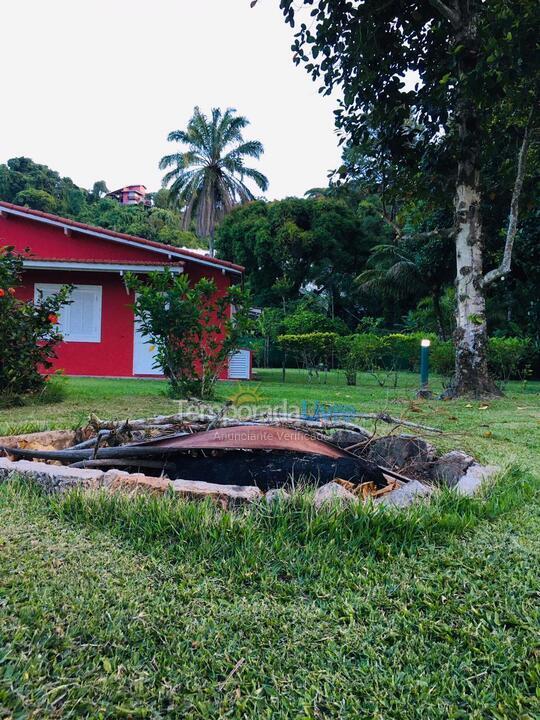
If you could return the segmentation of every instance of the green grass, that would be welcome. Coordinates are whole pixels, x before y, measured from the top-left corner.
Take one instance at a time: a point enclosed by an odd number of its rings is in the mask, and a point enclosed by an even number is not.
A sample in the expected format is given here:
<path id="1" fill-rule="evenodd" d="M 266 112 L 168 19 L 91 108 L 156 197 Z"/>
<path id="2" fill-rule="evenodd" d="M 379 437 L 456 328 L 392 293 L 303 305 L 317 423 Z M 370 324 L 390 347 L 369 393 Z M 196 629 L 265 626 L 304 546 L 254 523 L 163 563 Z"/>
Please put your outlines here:
<path id="1" fill-rule="evenodd" d="M 206 504 L 143 498 L 136 500 L 72 495 L 51 500 L 15 482 L 0 486 L 0 638 L 0 717 L 25 718 L 343 718 L 478 718 L 536 718 L 540 710 L 534 638 L 538 636 L 539 486 L 534 477 L 515 470 L 489 492 L 485 502 L 442 496 L 434 505 L 397 512 L 376 512 L 370 508 L 315 514 L 301 497 L 291 505 L 229 514 Z"/>
<path id="2" fill-rule="evenodd" d="M 280 370 L 258 371 L 261 380 L 251 384 L 226 382 L 218 383 L 218 396 L 223 401 L 240 389 L 257 389 L 261 405 L 297 407 L 303 399 L 312 404 L 316 401 L 351 405 L 365 412 L 385 411 L 394 416 L 445 429 L 445 435 L 434 440 L 441 449 L 460 447 L 475 454 L 481 461 L 503 463 L 518 461 L 528 463 L 540 473 L 540 382 L 509 383 L 505 397 L 488 403 L 461 400 L 449 402 L 414 400 L 419 378 L 411 373 L 400 373 L 397 389 L 389 386 L 380 388 L 370 375 L 360 375 L 358 387 L 346 387 L 342 373 L 330 373 L 326 384 L 319 382 L 306 383 L 306 373 L 296 370 L 287 370 L 287 383 L 280 383 Z M 0 411 L 0 434 L 72 427 L 85 423 L 91 411 L 101 417 L 121 419 L 175 413 L 179 404 L 166 396 L 164 381 L 69 378 L 66 384 L 67 398 L 63 403 L 46 405 L 40 404 Z M 434 390 L 440 390 L 440 379 L 433 377 Z"/>
<path id="3" fill-rule="evenodd" d="M 531 719 L 540 715 L 539 677 L 540 457 L 539 383 L 509 385 L 506 397 L 489 403 L 415 401 L 416 377 L 402 374 L 397 389 L 379 388 L 371 377 L 362 377 L 358 388 L 348 388 L 337 374 L 326 384 L 304 384 L 302 373 L 290 371 L 284 387 L 275 371 L 261 373 L 261 404 L 298 403 L 302 400 L 346 403 L 368 412 L 381 411 L 445 429 L 434 441 L 442 449 L 461 446 L 484 461 L 500 463 L 508 468 L 482 498 L 458 498 L 449 492 L 402 512 L 360 507 L 316 514 L 304 496 L 295 497 L 291 504 L 226 512 L 210 504 L 182 502 L 172 498 L 130 498 L 75 493 L 50 499 L 18 482 L 0 484 L 0 718 L 227 718 L 272 719 L 373 718 L 379 720 L 464 718 Z M 103 417 L 127 418 L 176 411 L 176 404 L 164 396 L 161 382 L 70 379 L 65 403 L 12 409 L 0 412 L 0 431 L 76 426 L 92 411 Z M 219 384 L 221 400 L 239 388 L 236 383 Z"/>

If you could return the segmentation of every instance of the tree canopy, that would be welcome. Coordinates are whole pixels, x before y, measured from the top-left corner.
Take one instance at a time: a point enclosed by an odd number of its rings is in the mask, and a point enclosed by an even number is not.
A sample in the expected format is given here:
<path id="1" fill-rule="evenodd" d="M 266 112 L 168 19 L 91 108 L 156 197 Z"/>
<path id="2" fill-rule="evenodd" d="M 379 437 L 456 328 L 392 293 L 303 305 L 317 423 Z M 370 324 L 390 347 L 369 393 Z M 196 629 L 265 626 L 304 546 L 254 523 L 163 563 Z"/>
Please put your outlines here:
<path id="1" fill-rule="evenodd" d="M 330 315 L 346 315 L 349 310 L 354 316 L 354 308 L 360 299 L 354 281 L 355 274 L 363 270 L 371 247 L 386 236 L 388 232 L 383 221 L 378 218 L 364 218 L 342 200 L 330 198 L 290 198 L 273 202 L 257 201 L 234 210 L 222 223 L 217 232 L 216 245 L 220 256 L 245 265 L 247 281 L 257 305 L 274 305 L 300 298 L 302 294 L 311 291 L 323 299 Z"/>

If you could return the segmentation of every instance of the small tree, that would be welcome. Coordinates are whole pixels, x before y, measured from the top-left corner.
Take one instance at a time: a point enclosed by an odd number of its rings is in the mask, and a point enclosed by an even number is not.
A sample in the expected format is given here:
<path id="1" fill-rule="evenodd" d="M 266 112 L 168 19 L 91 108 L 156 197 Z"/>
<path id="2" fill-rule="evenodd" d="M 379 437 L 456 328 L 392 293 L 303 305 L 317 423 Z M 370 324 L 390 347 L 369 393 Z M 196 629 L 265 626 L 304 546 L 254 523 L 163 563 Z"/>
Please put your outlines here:
<path id="1" fill-rule="evenodd" d="M 134 312 L 140 323 L 142 335 L 157 347 L 156 367 L 161 367 L 170 384 L 170 392 L 173 397 L 195 396 L 205 399 L 213 397 L 215 383 L 226 364 L 230 354 L 236 351 L 249 327 L 248 310 L 248 299 L 241 287 L 233 286 L 225 294 L 220 294 L 213 279 L 202 278 L 193 286 L 186 275 L 175 276 L 169 270 L 162 273 L 151 273 L 145 279 L 129 273 L 126 277 L 127 287 L 137 293 L 134 305 Z"/>
<path id="2" fill-rule="evenodd" d="M 58 293 L 42 299 L 39 304 L 15 298 L 15 288 L 21 284 L 23 265 L 22 257 L 16 254 L 11 246 L 0 247 L 0 393 L 4 404 L 12 404 L 20 400 L 22 396 L 41 391 L 48 376 L 42 372 L 51 368 L 57 344 L 63 339 L 58 327 L 58 313 L 63 305 L 69 302 L 70 287 L 66 286 Z"/>

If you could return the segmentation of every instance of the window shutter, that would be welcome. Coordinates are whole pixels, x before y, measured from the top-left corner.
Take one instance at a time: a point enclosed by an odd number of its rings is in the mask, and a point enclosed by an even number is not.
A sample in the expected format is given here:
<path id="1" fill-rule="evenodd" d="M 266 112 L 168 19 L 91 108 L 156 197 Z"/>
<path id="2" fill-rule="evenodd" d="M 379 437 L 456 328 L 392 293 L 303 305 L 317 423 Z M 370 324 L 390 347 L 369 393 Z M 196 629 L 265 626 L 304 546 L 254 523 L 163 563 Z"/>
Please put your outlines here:
<path id="1" fill-rule="evenodd" d="M 59 330 L 63 334 L 65 342 L 101 342 L 101 320 L 102 290 L 101 286 L 87 285 L 75 285 L 70 296 L 71 303 L 63 307 L 59 315 Z M 38 303 L 41 295 L 44 299 L 60 291 L 61 285 L 43 284 L 35 284 L 35 299 Z"/>

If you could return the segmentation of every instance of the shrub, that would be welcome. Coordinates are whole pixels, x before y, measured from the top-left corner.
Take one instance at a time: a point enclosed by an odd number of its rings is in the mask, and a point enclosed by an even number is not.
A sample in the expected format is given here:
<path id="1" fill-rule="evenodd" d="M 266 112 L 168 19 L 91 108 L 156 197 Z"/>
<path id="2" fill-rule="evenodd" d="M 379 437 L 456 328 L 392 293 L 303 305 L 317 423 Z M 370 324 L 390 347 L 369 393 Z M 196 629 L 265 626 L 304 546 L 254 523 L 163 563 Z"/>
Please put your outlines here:
<path id="1" fill-rule="evenodd" d="M 490 371 L 495 378 L 503 382 L 513 378 L 523 377 L 532 359 L 532 345 L 530 340 L 521 338 L 513 337 L 505 338 L 493 337 L 489 339 L 488 352 L 488 362 Z"/>
<path id="2" fill-rule="evenodd" d="M 453 375 L 455 366 L 455 350 L 452 341 L 441 341 L 439 340 L 432 343 L 430 354 L 430 363 L 433 370 L 437 373 L 443 376 L 449 377 Z"/>
<path id="3" fill-rule="evenodd" d="M 370 333 L 355 334 L 342 338 L 338 338 L 336 345 L 336 352 L 340 366 L 345 372 L 347 385 L 356 385 L 356 374 L 361 371 L 368 372 L 377 377 L 381 371 L 388 369 L 386 362 L 388 355 L 388 347 L 387 338 Z"/>
<path id="4" fill-rule="evenodd" d="M 62 337 L 58 329 L 58 314 L 62 306 L 69 302 L 70 287 L 66 286 L 59 293 L 43 298 L 39 304 L 19 300 L 15 296 L 15 288 L 21 284 L 23 265 L 22 257 L 13 252 L 13 247 L 2 247 L 0 251 L 0 392 L 4 405 L 20 403 L 24 396 L 38 393 L 43 389 L 46 377 L 43 371 L 47 371 L 52 365 L 52 360 L 56 357 L 55 350 Z"/>
<path id="5" fill-rule="evenodd" d="M 519 338 L 505 338 L 491 337 L 488 343 L 488 363 L 491 374 L 497 380 L 505 382 L 510 379 L 522 378 L 527 371 L 528 364 L 532 362 L 533 356 L 532 346 L 530 340 Z M 431 343 L 430 362 L 434 371 L 445 376 L 451 376 L 454 371 L 454 347 L 451 341 L 436 341 Z"/>
<path id="6" fill-rule="evenodd" d="M 451 376 L 454 371 L 454 347 L 452 341 L 441 341 L 431 333 L 391 334 L 382 337 L 371 333 L 356 334 L 337 338 L 335 348 L 340 367 L 345 371 L 348 385 L 356 385 L 356 373 L 360 371 L 372 373 L 381 384 L 381 373 L 390 373 L 399 370 L 418 371 L 421 339 L 431 339 L 430 362 L 432 370 L 443 376 Z M 496 379 L 504 381 L 514 378 L 521 378 L 526 374 L 534 354 L 530 340 L 518 338 L 490 338 L 488 349 L 488 360 L 491 372 Z"/>
<path id="7" fill-rule="evenodd" d="M 350 332 L 345 322 L 340 318 L 331 318 L 324 314 L 308 309 L 300 307 L 290 314 L 285 316 L 283 320 L 283 326 L 285 330 L 285 334 L 294 335 L 317 333 L 335 333 L 339 335 L 346 335 Z"/>
<path id="8" fill-rule="evenodd" d="M 15 203 L 22 205 L 24 205 L 36 210 L 52 213 L 57 209 L 57 201 L 55 197 L 49 193 L 43 190 L 33 188 L 29 188 L 21 191 L 15 196 Z"/>
<path id="9" fill-rule="evenodd" d="M 171 396 L 176 397 L 194 396 L 209 400 L 213 395 L 215 384 L 227 362 L 230 354 L 240 347 L 241 340 L 248 328 L 248 298 L 242 289 L 234 285 L 224 294 L 218 293 L 215 281 L 204 277 L 193 286 L 186 275 L 175 276 L 169 270 L 161 273 L 150 273 L 146 279 L 130 274 L 126 275 L 127 286 L 138 294 L 133 309 L 140 323 L 141 333 L 155 345 L 157 350 L 155 367 L 161 368 L 169 381 Z M 230 315 L 231 305 L 237 310 L 232 319 Z"/>
<path id="10" fill-rule="evenodd" d="M 278 336 L 278 343 L 286 353 L 291 353 L 308 372 L 309 377 L 317 373 L 321 365 L 327 366 L 336 346 L 336 341 L 339 337 L 336 333 L 322 332 L 314 332 L 303 334 L 287 334 Z"/>
<path id="11" fill-rule="evenodd" d="M 426 333 L 414 333 L 406 334 L 396 333 L 385 336 L 386 346 L 384 364 L 388 367 L 392 367 L 397 370 L 417 371 L 419 367 L 420 349 L 421 340 L 425 338 L 431 340 L 432 347 L 438 342 L 437 338 L 434 334 Z"/>

